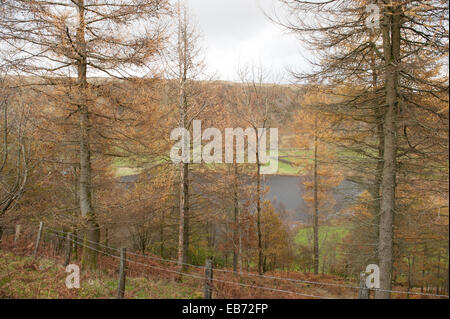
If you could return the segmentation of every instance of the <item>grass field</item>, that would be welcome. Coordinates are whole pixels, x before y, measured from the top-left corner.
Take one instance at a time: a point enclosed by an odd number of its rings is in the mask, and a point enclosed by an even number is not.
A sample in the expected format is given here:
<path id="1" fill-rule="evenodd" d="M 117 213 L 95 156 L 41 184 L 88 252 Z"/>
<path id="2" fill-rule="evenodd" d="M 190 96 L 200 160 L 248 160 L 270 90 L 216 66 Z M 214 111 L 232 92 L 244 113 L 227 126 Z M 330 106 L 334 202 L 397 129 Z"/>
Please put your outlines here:
<path id="1" fill-rule="evenodd" d="M 342 239 L 348 234 L 348 229 L 343 226 L 323 226 L 319 228 L 319 243 L 322 243 L 327 240 L 335 240 L 342 243 Z M 295 243 L 306 246 L 311 245 L 312 241 L 313 232 L 311 227 L 307 227 L 299 230 L 295 238 Z"/>
<path id="2" fill-rule="evenodd" d="M 291 148 L 281 148 L 278 152 L 278 169 L 276 175 L 296 176 L 303 173 L 305 169 L 305 166 L 312 162 L 312 157 L 313 155 L 311 150 L 307 150 L 289 147 Z M 139 167 L 129 159 L 125 158 L 118 158 L 114 160 L 112 167 L 116 177 L 138 174 L 143 170 L 143 167 Z M 364 156 L 355 152 L 348 150 L 342 150 L 338 152 L 337 157 L 343 160 L 347 160 L 350 158 L 353 160 L 364 160 Z M 161 159 L 155 159 L 153 163 L 158 163 L 163 161 L 162 157 Z M 221 164 L 214 164 L 215 166 L 220 167 Z"/>
<path id="3" fill-rule="evenodd" d="M 294 164 L 301 159 L 304 163 L 305 158 L 309 157 L 311 152 L 303 150 L 293 149 L 280 149 L 278 159 L 278 168 L 277 175 L 284 175 L 295 176 L 301 173 L 303 166 L 302 164 Z M 116 177 L 138 174 L 143 170 L 143 167 L 138 167 L 131 161 L 125 158 L 118 158 L 114 160 L 112 166 L 113 170 Z"/>

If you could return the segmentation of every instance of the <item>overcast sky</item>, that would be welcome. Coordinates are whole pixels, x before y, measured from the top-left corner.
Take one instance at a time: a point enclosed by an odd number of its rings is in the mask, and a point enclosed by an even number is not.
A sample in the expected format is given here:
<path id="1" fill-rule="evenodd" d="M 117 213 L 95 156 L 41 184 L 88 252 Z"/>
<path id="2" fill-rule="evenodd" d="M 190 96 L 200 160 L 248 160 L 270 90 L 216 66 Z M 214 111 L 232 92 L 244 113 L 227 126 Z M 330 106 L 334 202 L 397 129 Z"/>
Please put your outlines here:
<path id="1" fill-rule="evenodd" d="M 272 22 L 264 15 L 262 8 L 269 12 L 277 1 L 274 0 L 186 0 L 190 11 L 202 34 L 202 44 L 205 49 L 206 61 L 210 70 L 217 72 L 217 78 L 224 80 L 237 80 L 236 71 L 239 65 L 251 63 L 262 65 L 277 77 L 285 75 L 284 83 L 290 80 L 286 74 L 286 67 L 298 70 L 304 70 L 308 65 L 300 51 L 299 41 L 292 34 L 288 34 Z"/>

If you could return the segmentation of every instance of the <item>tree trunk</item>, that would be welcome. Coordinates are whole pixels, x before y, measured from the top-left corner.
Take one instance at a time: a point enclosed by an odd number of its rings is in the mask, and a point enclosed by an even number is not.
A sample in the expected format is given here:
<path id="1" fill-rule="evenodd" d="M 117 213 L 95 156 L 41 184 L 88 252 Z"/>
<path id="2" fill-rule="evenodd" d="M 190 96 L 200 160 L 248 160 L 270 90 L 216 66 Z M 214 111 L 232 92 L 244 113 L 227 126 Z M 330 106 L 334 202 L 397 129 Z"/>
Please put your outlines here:
<path id="1" fill-rule="evenodd" d="M 0 225 L 0 248 L 1 250 L 2 240 L 4 229 L 2 225 Z"/>
<path id="2" fill-rule="evenodd" d="M 384 118 L 384 162 L 381 188 L 382 190 L 380 213 L 379 238 L 379 256 L 380 278 L 380 288 L 384 290 L 391 290 L 392 286 L 393 242 L 393 228 L 395 205 L 396 169 L 397 141 L 397 113 L 399 100 L 398 87 L 398 65 L 400 58 L 400 25 L 401 21 L 400 14 L 400 3 L 394 2 L 393 6 L 385 8 L 383 28 L 383 44 L 385 63 L 385 70 L 386 110 Z M 386 299 L 390 298 L 390 291 L 377 291 L 376 296 L 377 299 Z"/>
<path id="3" fill-rule="evenodd" d="M 446 279 L 446 283 L 444 292 L 445 291 L 448 295 L 449 291 L 449 267 L 447 266 Z"/>
<path id="4" fill-rule="evenodd" d="M 313 263 L 314 273 L 316 276 L 319 272 L 319 234 L 318 211 L 318 163 L 317 152 L 318 144 L 317 135 L 314 138 L 314 169 L 313 176 L 314 180 L 313 193 L 314 198 L 313 209 L 314 210 L 313 215 Z M 315 120 L 315 130 L 317 130 L 317 117 Z"/>
<path id="5" fill-rule="evenodd" d="M 237 181 L 238 177 L 238 167 L 235 159 L 233 166 L 234 166 L 234 180 L 233 178 L 234 184 L 234 190 L 233 194 L 234 200 L 234 214 L 233 237 L 233 270 L 236 275 L 238 268 L 239 251 L 238 250 L 238 238 L 240 231 L 239 226 L 240 228 L 239 221 L 239 212 L 238 189 Z"/>
<path id="6" fill-rule="evenodd" d="M 78 260 L 78 238 L 78 234 L 76 230 L 74 230 L 73 235 L 73 252 L 74 260 Z"/>
<path id="7" fill-rule="evenodd" d="M 188 130 L 188 104 L 185 86 L 187 81 L 187 73 L 189 68 L 188 53 L 189 48 L 188 44 L 187 23 L 187 17 L 185 13 L 182 18 L 181 9 L 182 8 L 178 7 L 178 57 L 179 77 L 178 81 L 179 89 L 178 95 L 179 101 L 179 126 Z M 180 213 L 179 220 L 178 257 L 178 265 L 179 271 L 183 271 L 188 260 L 189 236 L 189 168 L 188 163 L 180 162 L 180 194 L 179 207 Z"/>
<path id="8" fill-rule="evenodd" d="M 410 257 L 407 258 L 408 262 L 408 266 L 407 283 L 408 285 L 407 290 L 408 294 L 407 295 L 407 299 L 411 298 L 410 297 L 409 292 L 411 291 L 412 285 L 412 262 Z"/>
<path id="9" fill-rule="evenodd" d="M 189 237 L 190 229 L 189 206 L 189 173 L 188 164 L 185 164 L 184 167 L 185 172 L 184 175 L 184 179 L 183 183 L 184 187 L 184 216 L 183 249 L 183 262 L 188 264 L 189 260 Z"/>
<path id="10" fill-rule="evenodd" d="M 160 256 L 164 258 L 164 224 L 165 220 L 164 211 L 162 211 L 161 219 L 160 224 Z"/>
<path id="11" fill-rule="evenodd" d="M 384 139 L 383 123 L 384 117 L 384 106 L 380 105 L 375 105 L 375 114 L 377 126 L 376 127 L 376 131 L 378 143 L 378 153 L 373 187 L 371 189 L 371 194 L 373 198 L 372 213 L 374 217 L 374 224 L 376 225 L 375 242 L 378 243 L 379 241 L 380 208 L 381 206 L 381 187 L 383 167 Z M 376 93 L 378 89 L 378 78 L 375 53 L 373 53 L 371 64 L 372 74 L 373 98 L 376 99 Z M 375 250 L 374 255 L 374 259 L 378 261 L 378 250 Z"/>
<path id="12" fill-rule="evenodd" d="M 107 246 L 109 245 L 109 234 L 108 227 L 105 227 L 105 236 L 104 245 Z"/>
<path id="13" fill-rule="evenodd" d="M 373 208 L 374 222 L 376 226 L 376 242 L 379 243 L 380 239 L 380 220 L 381 198 L 381 188 L 383 171 L 384 161 L 384 145 L 383 120 L 382 107 L 379 107 L 379 115 L 377 119 L 378 125 L 377 124 L 378 146 L 378 155 L 376 168 L 375 175 L 375 180 L 372 191 L 373 201 Z M 376 261 L 379 259 L 378 250 L 376 250 L 374 256 Z"/>
<path id="14" fill-rule="evenodd" d="M 437 270 L 436 287 L 436 294 L 439 294 L 440 280 L 440 268 L 441 256 L 441 252 L 439 247 L 438 253 L 438 257 Z"/>
<path id="15" fill-rule="evenodd" d="M 84 246 L 82 260 L 82 265 L 95 270 L 97 264 L 97 255 L 98 245 L 100 238 L 100 233 L 99 226 L 96 221 L 95 215 L 92 204 L 92 182 L 90 144 L 90 124 L 87 91 L 88 87 L 87 78 L 87 63 L 85 33 L 85 16 L 84 0 L 78 0 L 78 4 L 79 24 L 77 30 L 77 41 L 79 57 L 77 69 L 79 93 L 81 97 L 79 109 L 80 133 L 80 206 L 82 218 L 84 219 L 86 230 L 84 240 Z"/>
<path id="16" fill-rule="evenodd" d="M 257 172 L 257 229 L 258 251 L 258 271 L 259 275 L 263 275 L 263 250 L 262 244 L 261 221 L 261 177 L 260 168 L 261 168 L 259 156 L 259 141 L 258 130 L 254 127 L 256 134 L 256 150 Z"/>
<path id="17" fill-rule="evenodd" d="M 180 209 L 179 241 L 178 248 L 178 266 L 180 270 L 184 270 L 187 262 L 187 256 L 189 244 L 189 218 L 188 214 L 189 206 L 188 196 L 189 194 L 188 167 L 188 163 L 181 163 L 180 166 L 180 205 L 179 203 Z"/>

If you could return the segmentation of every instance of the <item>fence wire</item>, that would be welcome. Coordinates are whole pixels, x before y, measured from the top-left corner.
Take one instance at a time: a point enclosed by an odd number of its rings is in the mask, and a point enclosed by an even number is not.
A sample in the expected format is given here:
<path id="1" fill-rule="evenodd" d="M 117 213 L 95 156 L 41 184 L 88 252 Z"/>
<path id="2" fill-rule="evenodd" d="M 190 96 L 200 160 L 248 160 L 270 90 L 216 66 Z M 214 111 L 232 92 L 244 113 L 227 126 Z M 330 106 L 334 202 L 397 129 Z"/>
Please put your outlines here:
<path id="1" fill-rule="evenodd" d="M 260 275 L 254 273 L 215 268 L 213 272 L 229 273 L 236 274 L 240 276 L 263 278 L 278 281 L 284 281 L 306 285 L 311 285 L 335 287 L 345 288 L 359 290 L 359 286 L 350 285 L 335 283 L 330 283 L 274 276 L 266 275 Z M 71 242 L 81 247 L 96 251 L 101 254 L 120 260 L 120 256 L 109 253 L 112 251 L 120 252 L 120 249 L 102 244 L 93 242 L 85 238 L 80 241 L 80 236 L 72 234 L 71 238 Z M 334 299 L 324 296 L 302 293 L 294 291 L 263 286 L 237 282 L 216 278 L 212 278 L 212 282 L 217 282 L 250 288 L 297 295 L 309 298 Z M 191 274 L 186 272 L 149 264 L 134 260 L 127 257 L 124 261 L 165 272 L 175 274 L 181 276 L 186 276 L 196 279 L 205 280 L 205 276 Z M 448 295 L 406 291 L 378 289 L 372 289 L 372 291 L 380 291 L 401 294 L 448 298 Z M 127 256 L 130 255 L 140 257 L 151 260 L 155 260 L 180 265 L 179 261 L 127 251 Z M 45 226 L 42 231 L 61 239 L 67 240 L 67 236 L 68 232 L 58 230 Z M 203 270 L 207 267 L 186 263 L 181 263 L 181 265 Z M 6 227 L 14 231 L 15 227 Z M 112 287 L 106 287 L 110 290 Z"/>

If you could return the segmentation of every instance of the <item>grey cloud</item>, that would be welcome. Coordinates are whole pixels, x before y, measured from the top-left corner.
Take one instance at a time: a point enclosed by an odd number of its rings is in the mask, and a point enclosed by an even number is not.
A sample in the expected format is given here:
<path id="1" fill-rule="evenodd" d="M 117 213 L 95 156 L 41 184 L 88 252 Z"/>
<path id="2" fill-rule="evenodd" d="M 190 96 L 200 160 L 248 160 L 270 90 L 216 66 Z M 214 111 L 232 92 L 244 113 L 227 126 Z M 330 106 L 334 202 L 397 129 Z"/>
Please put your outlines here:
<path id="1" fill-rule="evenodd" d="M 299 48 L 299 41 L 292 35 L 288 35 L 270 21 L 262 12 L 261 8 L 270 11 L 276 0 L 186 0 L 189 8 L 201 31 L 206 53 L 206 59 L 211 70 L 218 71 L 219 78 L 227 80 L 236 80 L 236 70 L 239 63 L 255 62 L 264 66 L 273 74 L 280 74 L 288 67 L 295 69 L 305 68 L 305 63 L 302 57 L 298 52 Z"/>

